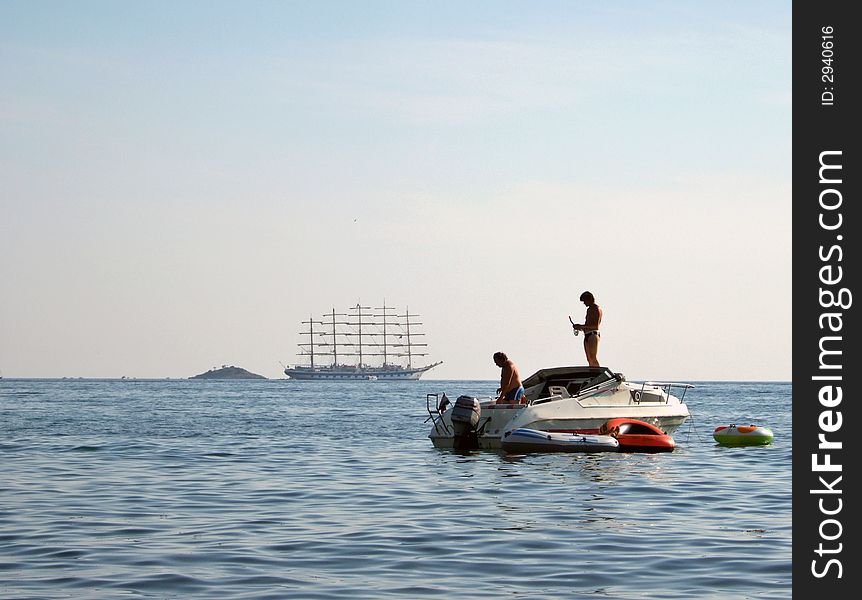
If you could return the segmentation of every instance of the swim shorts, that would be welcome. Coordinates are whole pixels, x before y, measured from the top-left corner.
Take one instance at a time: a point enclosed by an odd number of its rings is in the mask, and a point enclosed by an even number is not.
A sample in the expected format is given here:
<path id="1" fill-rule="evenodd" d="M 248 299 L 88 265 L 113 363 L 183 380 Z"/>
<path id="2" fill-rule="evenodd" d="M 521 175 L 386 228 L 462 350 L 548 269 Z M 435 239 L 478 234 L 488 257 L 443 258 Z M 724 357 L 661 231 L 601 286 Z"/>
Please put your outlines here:
<path id="1" fill-rule="evenodd" d="M 511 390 L 507 392 L 504 399 L 512 403 L 520 403 L 524 395 L 525 391 L 522 385 L 519 387 Z"/>

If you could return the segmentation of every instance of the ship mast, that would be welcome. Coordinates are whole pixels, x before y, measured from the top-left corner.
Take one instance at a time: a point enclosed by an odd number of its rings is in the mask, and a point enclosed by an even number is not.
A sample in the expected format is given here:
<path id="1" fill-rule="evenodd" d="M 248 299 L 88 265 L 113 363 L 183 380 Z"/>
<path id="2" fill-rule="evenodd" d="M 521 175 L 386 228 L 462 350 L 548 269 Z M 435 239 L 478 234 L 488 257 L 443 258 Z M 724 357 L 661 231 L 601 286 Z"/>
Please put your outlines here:
<path id="1" fill-rule="evenodd" d="M 363 316 L 370 317 L 371 315 L 367 313 L 363 314 L 363 310 L 371 310 L 371 307 L 364 307 L 357 303 L 356 307 L 351 307 L 348 309 L 357 311 L 356 318 L 357 316 L 357 321 L 348 323 L 350 325 L 357 325 L 358 345 L 358 368 L 363 368 L 363 354 L 362 329 L 363 325 L 373 325 L 374 323 L 370 321 L 363 322 L 362 318 Z"/>
<path id="2" fill-rule="evenodd" d="M 337 355 L 338 357 L 337 348 L 337 325 L 341 324 L 342 325 L 349 323 L 346 321 L 337 321 L 337 317 L 346 317 L 347 315 L 343 313 L 336 313 L 335 309 L 333 306 L 331 313 L 325 314 L 324 317 L 330 317 L 331 321 L 325 325 L 332 325 L 331 338 L 332 336 L 332 344 L 333 366 L 338 366 Z"/>
<path id="3" fill-rule="evenodd" d="M 409 312 L 409 306 L 402 315 L 397 308 L 387 305 L 385 299 L 380 307 L 363 306 L 359 303 L 349 308 L 347 313 L 338 313 L 335 307 L 316 320 L 311 316 L 301 324 L 307 326 L 300 336 L 308 336 L 308 341 L 297 344 L 301 349 L 300 355 L 309 357 L 310 367 L 313 371 L 343 370 L 351 366 L 355 359 L 346 362 L 339 368 L 339 357 L 357 357 L 358 361 L 351 369 L 361 373 L 365 369 L 390 371 L 395 372 L 405 368 L 402 361 L 406 361 L 406 369 L 413 369 L 413 359 L 427 354 L 422 347 L 427 345 L 416 340 L 425 335 L 417 330 L 422 325 L 417 314 Z M 378 367 L 365 363 L 373 358 L 376 364 L 377 357 L 382 357 L 382 366 Z M 329 366 L 321 364 L 328 356 L 333 360 Z M 330 375 L 322 374 L 322 378 Z"/>
<path id="4" fill-rule="evenodd" d="M 411 337 L 424 335 L 424 333 L 411 333 L 410 326 L 422 325 L 422 322 L 411 322 L 411 317 L 418 318 L 420 315 L 415 314 L 411 315 L 407 307 L 404 315 L 399 315 L 399 318 L 404 318 L 403 326 L 404 326 L 407 339 L 406 348 L 407 346 L 407 356 L 408 362 L 407 369 L 412 368 L 412 356 L 425 356 L 427 353 L 414 353 L 411 349 L 415 346 L 428 346 L 424 343 L 413 343 Z"/>
<path id="5" fill-rule="evenodd" d="M 387 307 L 384 299 L 383 306 L 375 309 L 382 311 L 379 315 L 372 315 L 376 318 L 382 318 L 382 322 L 378 323 L 382 326 L 383 348 L 383 367 L 385 368 L 388 363 L 387 347 L 388 341 L 387 335 L 393 335 L 387 333 L 387 325 L 398 325 L 397 321 L 387 321 L 388 311 L 394 311 L 394 307 Z"/>
<path id="6" fill-rule="evenodd" d="M 304 335 L 306 334 L 309 335 L 309 344 L 297 344 L 301 347 L 308 345 L 310 354 L 310 365 L 313 369 L 314 365 L 314 358 L 315 354 L 314 350 L 315 346 L 320 344 L 315 344 L 313 337 L 314 333 L 313 325 L 318 324 L 322 325 L 325 324 L 321 321 L 315 321 L 311 315 L 308 320 L 300 323 L 309 325 L 309 331 L 301 333 Z"/>

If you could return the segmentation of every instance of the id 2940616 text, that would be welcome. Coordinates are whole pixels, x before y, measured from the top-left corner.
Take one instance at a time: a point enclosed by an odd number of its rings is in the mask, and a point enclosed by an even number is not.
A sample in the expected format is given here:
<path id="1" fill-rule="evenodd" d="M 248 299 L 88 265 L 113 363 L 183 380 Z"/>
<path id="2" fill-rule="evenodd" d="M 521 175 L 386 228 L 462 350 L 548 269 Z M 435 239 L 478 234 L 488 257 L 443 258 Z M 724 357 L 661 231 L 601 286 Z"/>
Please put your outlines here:
<path id="1" fill-rule="evenodd" d="M 823 84 L 823 90 L 821 94 L 821 106 L 834 106 L 836 91 L 836 69 L 833 63 L 835 60 L 835 34 L 833 26 L 823 26 L 821 29 L 821 60 L 823 65 L 821 69 L 821 81 Z"/>

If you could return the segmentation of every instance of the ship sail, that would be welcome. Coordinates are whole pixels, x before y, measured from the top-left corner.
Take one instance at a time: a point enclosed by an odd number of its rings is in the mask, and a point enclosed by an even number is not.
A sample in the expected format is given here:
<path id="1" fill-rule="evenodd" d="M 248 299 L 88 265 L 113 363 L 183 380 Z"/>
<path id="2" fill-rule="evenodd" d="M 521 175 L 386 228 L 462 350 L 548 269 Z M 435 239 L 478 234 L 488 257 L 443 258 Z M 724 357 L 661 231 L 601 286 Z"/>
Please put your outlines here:
<path id="1" fill-rule="evenodd" d="M 423 366 L 414 366 L 414 359 L 428 355 L 426 342 L 420 341 L 425 334 L 417 329 L 423 324 L 418 319 L 419 315 L 406 309 L 402 315 L 395 307 L 387 306 L 384 300 L 382 306 L 374 308 L 357 303 L 345 312 L 337 312 L 335 308 L 316 319 L 313 315 L 300 323 L 306 328 L 300 332 L 299 354 L 302 364 L 284 368 L 285 375 L 293 379 L 340 380 L 417 380 L 426 372 L 443 361 Z"/>

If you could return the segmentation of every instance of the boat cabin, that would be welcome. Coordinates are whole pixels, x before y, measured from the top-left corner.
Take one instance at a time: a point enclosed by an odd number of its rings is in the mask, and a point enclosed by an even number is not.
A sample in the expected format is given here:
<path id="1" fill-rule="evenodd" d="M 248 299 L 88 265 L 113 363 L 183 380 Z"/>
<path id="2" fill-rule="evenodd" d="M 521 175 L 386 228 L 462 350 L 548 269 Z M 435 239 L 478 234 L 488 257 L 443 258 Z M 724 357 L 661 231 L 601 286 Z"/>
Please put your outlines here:
<path id="1" fill-rule="evenodd" d="M 620 382 L 625 381 L 625 377 L 621 374 L 615 373 L 605 367 L 573 366 L 543 369 L 535 373 L 523 381 L 526 395 L 534 403 L 554 397 L 573 397 L 583 392 L 607 382 L 615 381 Z"/>

